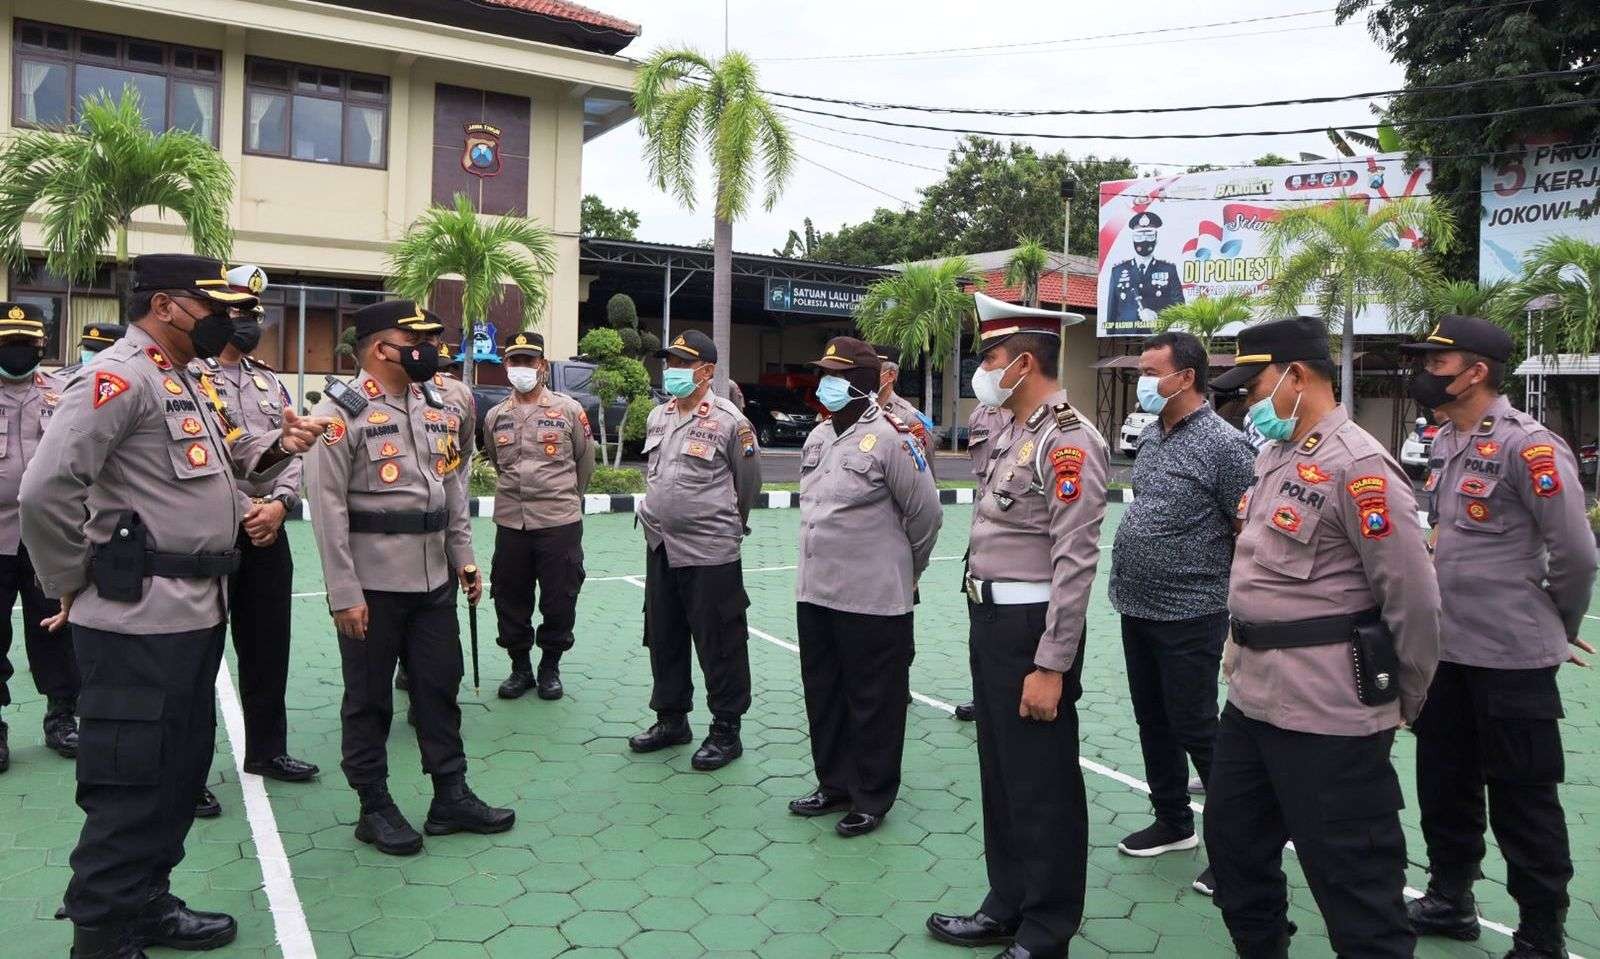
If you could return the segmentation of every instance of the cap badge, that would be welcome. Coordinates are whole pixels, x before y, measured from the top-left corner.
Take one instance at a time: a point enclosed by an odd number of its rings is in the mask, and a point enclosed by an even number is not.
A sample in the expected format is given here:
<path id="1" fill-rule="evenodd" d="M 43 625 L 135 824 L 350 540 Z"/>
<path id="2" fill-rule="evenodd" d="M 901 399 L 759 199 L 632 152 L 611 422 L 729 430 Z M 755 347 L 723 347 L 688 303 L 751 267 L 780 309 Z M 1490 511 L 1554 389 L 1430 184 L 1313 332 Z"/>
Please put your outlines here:
<path id="1" fill-rule="evenodd" d="M 825 356 L 833 356 L 837 354 L 837 346 L 833 344 L 829 344 L 825 352 Z"/>
<path id="2" fill-rule="evenodd" d="M 24 310 L 18 306 L 12 306 L 8 313 L 8 318 L 12 320 L 21 320 L 26 318 Z"/>
<path id="3" fill-rule="evenodd" d="M 256 268 L 250 276 L 247 285 L 250 292 L 254 294 L 259 294 L 264 290 L 266 283 L 266 278 L 264 273 L 260 268 Z"/>
<path id="4" fill-rule="evenodd" d="M 526 336 L 519 333 L 515 340 L 515 345 L 523 346 L 529 344 Z"/>
<path id="5" fill-rule="evenodd" d="M 876 446 L 878 438 L 876 434 L 868 433 L 859 442 L 858 447 L 861 452 L 869 452 Z"/>

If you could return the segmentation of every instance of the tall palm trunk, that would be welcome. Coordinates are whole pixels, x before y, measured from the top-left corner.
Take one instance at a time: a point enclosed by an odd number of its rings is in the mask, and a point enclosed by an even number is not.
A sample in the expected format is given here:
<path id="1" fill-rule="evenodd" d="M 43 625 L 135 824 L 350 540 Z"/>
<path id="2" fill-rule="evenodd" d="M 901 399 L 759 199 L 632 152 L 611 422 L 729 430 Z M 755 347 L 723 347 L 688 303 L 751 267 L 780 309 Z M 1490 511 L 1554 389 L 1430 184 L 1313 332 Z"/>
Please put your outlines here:
<path id="1" fill-rule="evenodd" d="M 1342 329 L 1341 360 L 1341 401 L 1350 417 L 1354 419 L 1355 415 L 1354 400 L 1354 345 L 1355 293 L 1351 292 L 1347 297 L 1344 313 Z"/>
<path id="2" fill-rule="evenodd" d="M 474 322 L 464 311 L 462 325 L 462 340 L 461 347 L 463 354 L 463 362 L 462 375 L 463 381 L 469 388 L 473 385 L 475 368 L 474 357 L 475 353 L 473 339 Z"/>
<path id="3" fill-rule="evenodd" d="M 131 280 L 130 259 L 128 245 L 128 221 L 125 217 L 119 223 L 115 231 L 116 255 L 114 274 L 114 294 L 117 300 L 121 323 L 131 323 L 133 318 L 128 315 Z"/>
<path id="4" fill-rule="evenodd" d="M 713 243 L 714 268 L 712 308 L 713 342 L 717 351 L 717 363 L 713 389 L 717 396 L 729 396 L 728 383 L 732 359 L 731 348 L 732 221 L 719 216 L 715 220 Z"/>

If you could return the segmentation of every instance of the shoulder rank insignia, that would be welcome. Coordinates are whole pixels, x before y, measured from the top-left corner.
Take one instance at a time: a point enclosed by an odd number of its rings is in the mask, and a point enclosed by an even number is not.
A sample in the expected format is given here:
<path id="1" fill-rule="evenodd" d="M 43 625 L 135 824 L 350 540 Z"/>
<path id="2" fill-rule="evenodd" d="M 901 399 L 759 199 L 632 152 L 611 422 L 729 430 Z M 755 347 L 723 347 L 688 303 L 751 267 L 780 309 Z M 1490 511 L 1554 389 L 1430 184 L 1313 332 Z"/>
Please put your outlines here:
<path id="1" fill-rule="evenodd" d="M 104 370 L 96 370 L 93 382 L 93 408 L 97 409 L 128 390 L 128 383 L 122 377 Z"/>
<path id="2" fill-rule="evenodd" d="M 1025 422 L 1025 427 L 1030 430 L 1036 429 L 1044 420 L 1051 410 L 1051 407 L 1047 404 L 1043 404 L 1035 410 Z"/>
<path id="3" fill-rule="evenodd" d="M 201 362 L 207 371 L 214 374 L 221 370 L 221 365 L 219 360 L 215 357 L 205 357 Z"/>
<path id="4" fill-rule="evenodd" d="M 158 347 L 153 346 L 146 348 L 145 354 L 160 370 L 167 371 L 172 369 L 172 365 L 163 352 Z"/>
<path id="5" fill-rule="evenodd" d="M 364 379 L 361 384 L 362 391 L 368 398 L 377 399 L 382 393 L 382 388 L 376 381 L 369 379 Z"/>
<path id="6" fill-rule="evenodd" d="M 713 405 L 708 401 L 701 403 L 695 411 L 694 416 L 704 418 L 709 416 Z"/>
<path id="7" fill-rule="evenodd" d="M 919 443 L 913 439 L 908 438 L 902 440 L 902 444 L 913 459 L 919 473 L 925 471 L 927 467 L 927 461 L 925 456 Z"/>
<path id="8" fill-rule="evenodd" d="M 885 410 L 883 413 L 884 420 L 901 433 L 911 433 L 911 427 L 902 419 L 892 412 Z"/>
<path id="9" fill-rule="evenodd" d="M 1314 451 L 1320 445 L 1322 438 L 1320 432 L 1313 432 L 1307 436 L 1299 446 L 1299 452 L 1309 453 Z"/>
<path id="10" fill-rule="evenodd" d="M 1482 433 L 1491 430 L 1496 421 L 1495 417 L 1491 415 L 1483 418 L 1478 425 L 1476 432 Z"/>
<path id="11" fill-rule="evenodd" d="M 1534 494 L 1541 497 L 1551 497 L 1560 492 L 1561 486 L 1553 444 L 1541 443 L 1528 446 L 1522 450 L 1520 455 L 1527 463 Z"/>
<path id="12" fill-rule="evenodd" d="M 1386 493 L 1387 479 L 1380 476 L 1361 476 L 1347 483 L 1347 489 L 1357 505 L 1362 537 L 1370 539 L 1381 539 L 1390 534 L 1393 528 L 1389 516 Z"/>
<path id="13" fill-rule="evenodd" d="M 1077 426 L 1080 422 L 1079 417 L 1075 410 L 1067 403 L 1057 404 L 1053 409 L 1057 425 L 1060 430 L 1065 431 Z"/>
<path id="14" fill-rule="evenodd" d="M 367 408 L 368 400 L 344 382 L 330 375 L 325 381 L 324 394 L 347 414 L 352 417 L 359 416 Z M 376 390 L 376 384 L 369 380 L 362 385 L 364 390 L 369 386 Z"/>

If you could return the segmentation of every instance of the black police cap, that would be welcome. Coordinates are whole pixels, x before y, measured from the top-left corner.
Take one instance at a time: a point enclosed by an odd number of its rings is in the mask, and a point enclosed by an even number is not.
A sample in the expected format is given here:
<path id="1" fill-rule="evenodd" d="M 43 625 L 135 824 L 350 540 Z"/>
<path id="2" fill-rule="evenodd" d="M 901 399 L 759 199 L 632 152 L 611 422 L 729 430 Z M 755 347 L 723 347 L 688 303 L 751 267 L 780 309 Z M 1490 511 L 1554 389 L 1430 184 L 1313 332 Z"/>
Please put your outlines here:
<path id="1" fill-rule="evenodd" d="M 829 371 L 860 369 L 878 370 L 882 361 L 878 352 L 874 347 L 859 339 L 841 336 L 830 339 L 827 344 L 822 357 L 808 364 Z"/>
<path id="2" fill-rule="evenodd" d="M 1415 353 L 1453 351 L 1471 352 L 1502 363 L 1509 361 L 1514 348 L 1513 339 L 1505 330 L 1482 318 L 1463 315 L 1445 315 L 1440 318 L 1428 336 L 1422 342 L 1402 344 L 1401 351 Z"/>
<path id="3" fill-rule="evenodd" d="M 357 340 L 389 329 L 398 329 L 425 334 L 439 332 L 443 328 L 437 317 L 419 307 L 412 300 L 388 300 L 368 305 L 351 314 L 350 319 L 356 330 Z"/>
<path id="4" fill-rule="evenodd" d="M 541 334 L 529 331 L 518 331 L 507 335 L 504 341 L 502 351 L 504 356 L 508 357 L 521 354 L 542 357 L 545 352 L 545 341 Z"/>
<path id="5" fill-rule="evenodd" d="M 676 336 L 670 344 L 656 354 L 657 358 L 665 358 L 671 356 L 690 361 L 703 361 L 709 363 L 717 363 L 717 350 L 711 338 L 698 330 L 688 330 Z"/>
<path id="6" fill-rule="evenodd" d="M 213 258 L 182 254 L 149 254 L 136 257 L 132 262 L 132 290 L 139 292 L 179 291 L 224 305 L 246 308 L 257 304 L 258 298 L 253 294 L 232 289 L 225 264 Z"/>
<path id="7" fill-rule="evenodd" d="M 91 323 L 86 325 L 80 338 L 79 345 L 83 348 L 98 350 L 108 347 L 124 337 L 127 331 L 126 327 L 120 324 L 100 323 Z"/>
<path id="8" fill-rule="evenodd" d="M 877 356 L 882 363 L 888 364 L 899 365 L 902 352 L 898 347 L 886 344 L 873 344 L 872 347 L 875 351 Z"/>
<path id="9" fill-rule="evenodd" d="M 24 337 L 44 342 L 46 337 L 43 321 L 43 313 L 35 303 L 0 302 L 0 338 Z"/>
<path id="10" fill-rule="evenodd" d="M 1245 386 L 1270 364 L 1280 364 L 1298 360 L 1314 360 L 1331 361 L 1326 323 L 1321 318 L 1300 316 L 1245 327 L 1238 334 L 1234 367 L 1211 379 L 1211 389 L 1220 392 L 1229 392 Z"/>

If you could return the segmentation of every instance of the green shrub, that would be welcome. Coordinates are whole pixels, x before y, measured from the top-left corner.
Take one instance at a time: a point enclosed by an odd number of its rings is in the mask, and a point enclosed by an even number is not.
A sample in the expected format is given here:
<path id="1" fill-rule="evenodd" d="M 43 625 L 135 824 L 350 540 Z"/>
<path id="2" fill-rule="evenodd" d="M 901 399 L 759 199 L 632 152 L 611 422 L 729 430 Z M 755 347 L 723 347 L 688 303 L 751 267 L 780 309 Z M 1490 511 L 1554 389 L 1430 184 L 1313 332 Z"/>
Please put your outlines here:
<path id="1" fill-rule="evenodd" d="M 1598 503 L 1588 511 L 1588 518 L 1592 529 L 1596 532 L 1600 532 L 1600 502 L 1596 502 Z"/>
<path id="2" fill-rule="evenodd" d="M 481 496 L 493 496 L 495 492 L 497 475 L 494 469 L 482 452 L 478 452 L 473 455 L 470 466 L 469 479 L 469 495 L 476 497 Z"/>
<path id="3" fill-rule="evenodd" d="M 627 442 L 642 442 L 646 434 L 648 417 L 656 405 L 653 398 L 647 394 L 636 396 L 630 401 L 622 428 L 623 440 Z"/>
<path id="4" fill-rule="evenodd" d="M 642 337 L 638 330 L 631 328 L 625 328 L 617 331 L 622 341 L 624 354 L 631 357 L 638 357 L 642 348 Z"/>
<path id="5" fill-rule="evenodd" d="M 640 331 L 641 347 L 640 358 L 654 358 L 655 353 L 659 351 L 662 345 L 660 337 L 655 333 Z"/>
<path id="6" fill-rule="evenodd" d="M 644 475 L 639 470 L 629 467 L 615 468 L 601 465 L 597 467 L 586 492 L 594 494 L 642 494 L 645 490 Z"/>
<path id="7" fill-rule="evenodd" d="M 616 293 L 608 300 L 606 309 L 607 315 L 607 321 L 610 327 L 620 330 L 627 329 L 636 329 L 638 325 L 637 308 L 631 297 L 624 293 Z"/>

